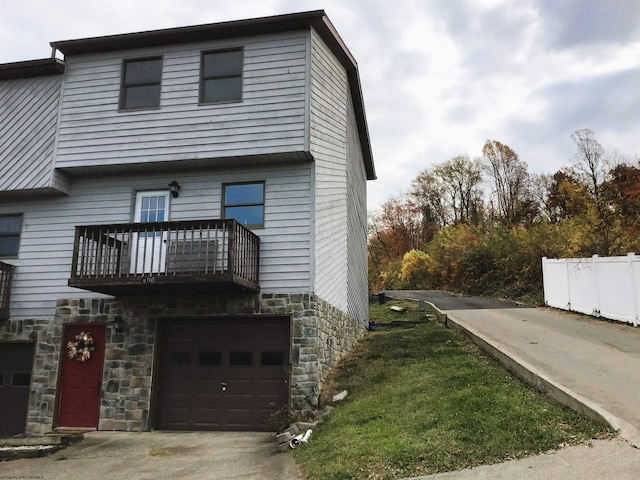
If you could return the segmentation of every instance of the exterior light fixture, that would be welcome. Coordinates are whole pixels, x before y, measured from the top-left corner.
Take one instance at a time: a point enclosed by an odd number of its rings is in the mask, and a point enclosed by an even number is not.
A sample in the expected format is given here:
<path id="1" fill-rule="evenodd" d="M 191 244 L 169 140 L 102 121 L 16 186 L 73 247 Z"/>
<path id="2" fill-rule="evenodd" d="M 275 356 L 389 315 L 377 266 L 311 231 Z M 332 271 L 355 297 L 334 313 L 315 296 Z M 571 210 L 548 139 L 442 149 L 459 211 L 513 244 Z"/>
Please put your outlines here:
<path id="1" fill-rule="evenodd" d="M 123 318 L 121 316 L 117 316 L 113 321 L 113 326 L 115 333 L 122 333 L 124 330 L 125 326 Z"/>
<path id="2" fill-rule="evenodd" d="M 168 185 L 173 198 L 177 198 L 179 195 L 179 191 L 181 187 L 175 180 L 168 184 Z"/>

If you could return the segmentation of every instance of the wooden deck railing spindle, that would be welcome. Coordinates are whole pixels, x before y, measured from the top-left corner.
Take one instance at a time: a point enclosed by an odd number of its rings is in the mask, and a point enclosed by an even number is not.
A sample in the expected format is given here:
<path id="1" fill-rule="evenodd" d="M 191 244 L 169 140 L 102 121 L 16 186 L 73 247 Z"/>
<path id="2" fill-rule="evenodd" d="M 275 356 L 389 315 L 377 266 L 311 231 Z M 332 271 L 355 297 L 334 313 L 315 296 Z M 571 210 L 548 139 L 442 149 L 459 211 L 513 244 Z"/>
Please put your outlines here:
<path id="1" fill-rule="evenodd" d="M 203 220 L 82 226 L 76 227 L 71 275 L 68 285 L 104 293 L 115 292 L 125 292 L 127 287 L 159 288 L 166 285 L 194 285 L 210 283 L 230 283 L 253 290 L 258 291 L 259 237 L 235 221 L 236 220 Z"/>

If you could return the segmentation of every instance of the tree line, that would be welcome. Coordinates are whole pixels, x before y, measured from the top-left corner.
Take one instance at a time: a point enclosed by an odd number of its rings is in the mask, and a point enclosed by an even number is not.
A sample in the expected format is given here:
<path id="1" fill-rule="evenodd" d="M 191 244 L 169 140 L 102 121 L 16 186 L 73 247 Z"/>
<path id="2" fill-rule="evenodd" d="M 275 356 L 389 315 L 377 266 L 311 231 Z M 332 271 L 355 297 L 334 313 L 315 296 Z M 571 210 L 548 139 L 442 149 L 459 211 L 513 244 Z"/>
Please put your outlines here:
<path id="1" fill-rule="evenodd" d="M 479 295 L 495 295 L 538 302 L 542 301 L 542 257 L 557 258 L 624 255 L 629 252 L 640 252 L 640 162 L 617 152 L 606 153 L 590 129 L 581 129 L 572 134 L 576 149 L 573 161 L 553 174 L 532 174 L 516 152 L 507 145 L 495 140 L 486 140 L 480 159 L 460 155 L 421 171 L 412 181 L 407 192 L 390 198 L 369 219 L 369 285 L 371 289 L 443 289 Z"/>

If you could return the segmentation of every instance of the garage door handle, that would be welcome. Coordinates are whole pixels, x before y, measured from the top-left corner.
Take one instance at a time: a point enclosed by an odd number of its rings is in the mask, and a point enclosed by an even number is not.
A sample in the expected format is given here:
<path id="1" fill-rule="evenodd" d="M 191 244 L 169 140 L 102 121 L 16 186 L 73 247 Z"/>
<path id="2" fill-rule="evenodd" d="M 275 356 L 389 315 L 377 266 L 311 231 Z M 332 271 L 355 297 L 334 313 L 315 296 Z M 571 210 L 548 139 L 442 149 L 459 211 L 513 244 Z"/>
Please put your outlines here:
<path id="1" fill-rule="evenodd" d="M 227 390 L 227 384 L 225 383 L 221 383 L 221 389 L 223 392 Z"/>

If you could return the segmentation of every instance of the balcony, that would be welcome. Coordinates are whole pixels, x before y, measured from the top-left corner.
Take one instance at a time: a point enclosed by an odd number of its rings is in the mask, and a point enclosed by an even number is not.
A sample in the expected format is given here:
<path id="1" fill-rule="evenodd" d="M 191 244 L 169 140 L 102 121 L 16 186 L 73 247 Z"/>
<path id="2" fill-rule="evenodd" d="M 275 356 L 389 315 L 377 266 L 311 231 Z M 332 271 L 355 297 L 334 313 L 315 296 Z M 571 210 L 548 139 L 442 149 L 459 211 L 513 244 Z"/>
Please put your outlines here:
<path id="1" fill-rule="evenodd" d="M 213 288 L 222 289 L 234 288 L 258 292 L 259 288 L 259 250 L 260 238 L 234 220 L 195 220 L 189 221 L 76 226 L 71 275 L 68 284 L 73 287 L 116 296 L 155 294 L 170 291 L 209 291 Z"/>
<path id="2" fill-rule="evenodd" d="M 9 314 L 10 296 L 12 279 L 14 267 L 6 263 L 0 262 L 0 320 L 4 320 L 9 318 Z"/>

